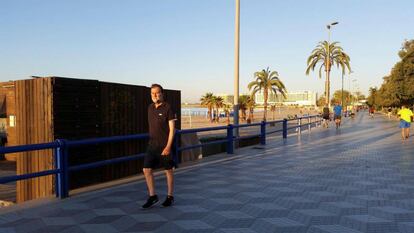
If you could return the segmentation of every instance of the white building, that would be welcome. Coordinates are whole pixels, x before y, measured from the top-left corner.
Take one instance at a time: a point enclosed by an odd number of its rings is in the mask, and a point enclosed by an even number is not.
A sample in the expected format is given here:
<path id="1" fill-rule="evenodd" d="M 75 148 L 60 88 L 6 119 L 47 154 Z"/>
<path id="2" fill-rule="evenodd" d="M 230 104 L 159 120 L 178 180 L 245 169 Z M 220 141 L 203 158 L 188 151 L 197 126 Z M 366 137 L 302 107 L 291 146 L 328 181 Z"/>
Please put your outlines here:
<path id="1" fill-rule="evenodd" d="M 272 93 L 269 93 L 268 102 L 269 105 L 277 104 L 278 105 L 302 106 L 316 106 L 317 100 L 317 94 L 316 92 L 308 91 L 297 91 L 295 92 L 288 92 L 286 96 L 288 98 L 284 99 L 283 99 L 281 95 L 279 93 L 277 97 Z M 264 105 L 264 97 L 262 92 L 258 92 L 255 96 L 255 102 L 260 105 Z"/>

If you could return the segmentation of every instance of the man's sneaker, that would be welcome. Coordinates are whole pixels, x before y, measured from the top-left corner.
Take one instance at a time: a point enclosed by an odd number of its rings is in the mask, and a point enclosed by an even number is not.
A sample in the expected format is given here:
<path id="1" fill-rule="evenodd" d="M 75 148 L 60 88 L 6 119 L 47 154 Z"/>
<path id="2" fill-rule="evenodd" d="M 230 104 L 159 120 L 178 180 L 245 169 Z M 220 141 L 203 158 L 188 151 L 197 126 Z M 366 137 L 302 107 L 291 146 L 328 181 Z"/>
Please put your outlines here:
<path id="1" fill-rule="evenodd" d="M 143 209 L 147 209 L 151 207 L 157 203 L 159 202 L 158 196 L 156 195 L 152 195 L 154 196 L 150 196 L 147 200 L 147 201 L 142 207 Z"/>
<path id="2" fill-rule="evenodd" d="M 164 202 L 162 204 L 163 207 L 167 207 L 171 206 L 174 202 L 174 198 L 175 197 L 171 196 L 168 195 Z"/>

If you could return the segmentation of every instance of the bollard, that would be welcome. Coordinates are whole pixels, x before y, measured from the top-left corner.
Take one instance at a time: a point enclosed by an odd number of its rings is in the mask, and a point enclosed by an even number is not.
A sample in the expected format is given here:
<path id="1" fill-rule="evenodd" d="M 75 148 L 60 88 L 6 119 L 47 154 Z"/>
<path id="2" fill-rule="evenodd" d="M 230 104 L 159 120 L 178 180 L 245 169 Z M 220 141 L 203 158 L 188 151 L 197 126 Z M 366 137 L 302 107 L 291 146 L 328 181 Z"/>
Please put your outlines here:
<path id="1" fill-rule="evenodd" d="M 232 154 L 234 153 L 233 136 L 233 132 L 234 128 L 232 124 L 229 124 L 227 130 L 227 154 Z"/>
<path id="2" fill-rule="evenodd" d="M 298 125 L 297 130 L 298 128 L 298 133 L 300 136 L 301 132 L 301 119 L 303 118 L 299 118 L 298 121 Z"/>
<path id="3" fill-rule="evenodd" d="M 287 118 L 283 119 L 283 139 L 286 139 L 287 137 L 287 119 L 285 119 Z"/>
<path id="4" fill-rule="evenodd" d="M 311 131 L 311 117 L 309 117 L 308 120 L 308 128 L 310 134 Z"/>

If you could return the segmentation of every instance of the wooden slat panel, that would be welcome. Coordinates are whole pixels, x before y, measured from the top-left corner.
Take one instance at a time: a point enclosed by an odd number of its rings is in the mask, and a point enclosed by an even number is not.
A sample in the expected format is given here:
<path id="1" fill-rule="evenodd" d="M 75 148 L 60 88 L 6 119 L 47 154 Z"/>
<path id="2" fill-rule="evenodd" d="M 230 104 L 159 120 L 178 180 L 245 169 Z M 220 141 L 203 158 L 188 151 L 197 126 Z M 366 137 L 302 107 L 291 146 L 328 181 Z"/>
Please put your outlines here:
<path id="1" fill-rule="evenodd" d="M 17 144 L 21 145 L 39 143 L 43 143 L 53 141 L 52 135 L 50 131 L 51 127 L 50 123 L 52 122 L 50 113 L 51 109 L 50 90 L 50 79 L 33 79 L 29 80 L 24 80 L 16 81 L 16 126 Z M 19 154 L 17 158 L 17 174 L 22 174 L 48 170 L 53 168 L 53 159 L 51 150 L 44 150 L 40 151 L 33 151 Z M 53 194 L 53 176 L 46 176 L 17 182 L 17 202 L 48 196 Z"/>

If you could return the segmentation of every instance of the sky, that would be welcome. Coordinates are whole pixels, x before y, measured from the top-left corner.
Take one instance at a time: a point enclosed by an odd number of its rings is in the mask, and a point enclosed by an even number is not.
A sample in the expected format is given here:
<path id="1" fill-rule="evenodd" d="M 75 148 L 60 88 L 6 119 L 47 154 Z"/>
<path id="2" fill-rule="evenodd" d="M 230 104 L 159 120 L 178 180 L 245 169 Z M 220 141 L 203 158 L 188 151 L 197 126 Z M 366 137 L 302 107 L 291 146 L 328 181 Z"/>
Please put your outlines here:
<path id="1" fill-rule="evenodd" d="M 32 76 L 56 76 L 97 80 L 148 86 L 158 82 L 167 89 L 181 90 L 183 102 L 196 102 L 207 92 L 232 94 L 234 79 L 235 0 L 65 0 L 0 0 L 0 81 L 26 79 Z M 324 93 L 324 77 L 320 79 L 317 72 L 305 76 L 306 60 L 319 41 L 328 40 L 327 24 L 337 21 L 338 25 L 331 28 L 331 41 L 339 41 L 343 49 L 351 58 L 352 75 L 345 74 L 344 89 L 359 90 L 367 95 L 369 87 L 380 86 L 383 77 L 389 74 L 392 67 L 399 59 L 397 53 L 405 39 L 414 39 L 414 13 L 414 0 L 380 0 L 316 1 L 241 0 L 240 17 L 240 93 L 248 93 L 247 84 L 254 79 L 254 72 L 269 68 L 278 72 L 288 91 L 309 90 Z M 341 73 L 334 69 L 331 74 L 331 92 L 341 88 Z"/>

